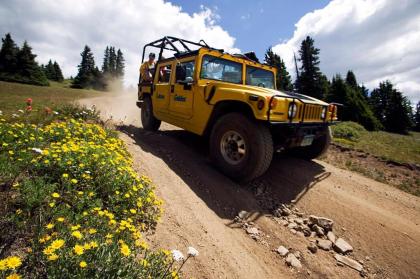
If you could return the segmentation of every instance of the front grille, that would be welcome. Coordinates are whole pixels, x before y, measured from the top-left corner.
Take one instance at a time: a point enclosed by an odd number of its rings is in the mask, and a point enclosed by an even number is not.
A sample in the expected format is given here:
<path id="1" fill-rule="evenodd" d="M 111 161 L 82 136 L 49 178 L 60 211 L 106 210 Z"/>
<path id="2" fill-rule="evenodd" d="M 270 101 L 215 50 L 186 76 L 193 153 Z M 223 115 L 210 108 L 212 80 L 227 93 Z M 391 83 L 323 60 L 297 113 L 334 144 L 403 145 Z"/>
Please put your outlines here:
<path id="1" fill-rule="evenodd" d="M 295 118 L 297 120 L 303 120 L 303 122 L 318 121 L 324 121 L 321 117 L 322 110 L 322 106 L 316 105 L 307 104 L 305 105 L 300 105 L 298 109 L 297 115 L 297 119 Z M 302 115 L 303 113 L 303 117 L 302 119 Z"/>

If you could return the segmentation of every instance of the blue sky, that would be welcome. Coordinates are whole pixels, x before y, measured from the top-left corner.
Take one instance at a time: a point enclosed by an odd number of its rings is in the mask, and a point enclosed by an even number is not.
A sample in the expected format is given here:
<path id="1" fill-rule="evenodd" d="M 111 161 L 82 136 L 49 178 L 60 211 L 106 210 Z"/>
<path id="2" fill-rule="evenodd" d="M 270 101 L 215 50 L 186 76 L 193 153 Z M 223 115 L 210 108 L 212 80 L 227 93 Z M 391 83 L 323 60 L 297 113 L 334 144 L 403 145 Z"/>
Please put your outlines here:
<path id="1" fill-rule="evenodd" d="M 337 74 L 345 75 L 348 70 L 353 70 L 359 83 L 363 84 L 371 90 L 377 87 L 381 81 L 389 80 L 414 102 L 420 101 L 420 0 L 234 0 L 103 0 L 99 1 L 73 0 L 0 0 L 0 36 L 10 32 L 20 46 L 26 39 L 32 47 L 39 63 L 47 63 L 49 59 L 56 60 L 60 65 L 66 77 L 77 75 L 77 66 L 80 62 L 80 53 L 86 43 L 92 48 L 97 65 L 101 65 L 105 47 L 110 44 L 123 51 L 126 62 L 124 82 L 127 86 L 137 84 L 142 47 L 147 43 L 167 35 L 174 36 L 196 41 L 203 39 L 211 45 L 232 52 L 253 50 L 261 60 L 269 45 L 282 57 L 292 77 L 295 75 L 293 53 L 297 53 L 301 42 L 308 35 L 314 38 L 316 47 L 320 49 L 320 69 L 330 79 Z"/>
<path id="2" fill-rule="evenodd" d="M 178 0 L 173 0 L 172 3 L 182 7 L 182 10 L 190 14 L 199 12 L 201 5 L 212 9 L 221 18 L 217 21 L 231 36 L 236 37 L 235 46 L 244 51 L 255 51 L 259 58 L 263 58 L 264 53 L 269 46 L 277 44 L 292 37 L 295 29 L 295 25 L 299 20 L 303 16 L 307 13 L 324 7 L 331 1 L 327 0 L 276 0 L 254 1 L 240 1 L 206 0 L 200 1 Z"/>

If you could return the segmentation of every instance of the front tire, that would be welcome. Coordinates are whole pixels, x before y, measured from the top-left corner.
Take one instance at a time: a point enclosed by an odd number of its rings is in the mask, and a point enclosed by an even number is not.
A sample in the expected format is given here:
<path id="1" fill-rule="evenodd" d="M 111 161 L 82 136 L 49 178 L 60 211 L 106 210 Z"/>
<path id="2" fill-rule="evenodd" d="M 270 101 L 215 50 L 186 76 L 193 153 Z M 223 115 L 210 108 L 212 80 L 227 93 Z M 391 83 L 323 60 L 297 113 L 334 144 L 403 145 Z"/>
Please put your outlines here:
<path id="1" fill-rule="evenodd" d="M 213 127 L 210 138 L 210 155 L 212 160 L 223 173 L 235 180 L 243 182 L 251 180 L 263 174 L 268 168 L 272 160 L 273 154 L 273 143 L 271 134 L 268 128 L 262 124 L 251 120 L 242 114 L 238 113 L 229 113 L 219 118 Z"/>
<path id="2" fill-rule="evenodd" d="M 153 106 L 151 98 L 149 96 L 145 96 L 147 97 L 144 97 L 143 104 L 141 110 L 141 117 L 142 125 L 145 130 L 152 131 L 157 131 L 161 125 L 161 121 L 154 116 L 153 113 Z"/>

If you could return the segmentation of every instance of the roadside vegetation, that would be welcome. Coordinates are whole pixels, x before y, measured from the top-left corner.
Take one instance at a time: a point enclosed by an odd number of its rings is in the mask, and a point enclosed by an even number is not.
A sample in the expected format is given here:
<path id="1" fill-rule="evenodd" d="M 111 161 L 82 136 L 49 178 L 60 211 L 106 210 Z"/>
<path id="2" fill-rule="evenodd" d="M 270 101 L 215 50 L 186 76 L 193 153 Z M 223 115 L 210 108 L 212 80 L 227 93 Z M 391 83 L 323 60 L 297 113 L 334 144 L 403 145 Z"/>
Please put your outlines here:
<path id="1" fill-rule="evenodd" d="M 13 84 L 14 89 L 22 85 L 22 90 L 0 95 L 0 173 L 0 278 L 177 278 L 182 264 L 190 257 L 199 253 L 191 246 L 186 259 L 180 251 L 151 250 L 143 236 L 154 229 L 162 213 L 162 201 L 156 197 L 152 183 L 147 177 L 139 176 L 133 169 L 130 155 L 115 131 L 101 126 L 98 112 L 93 108 L 89 109 L 70 104 L 74 97 L 64 93 L 37 91 L 52 89 L 36 87 L 31 96 L 46 94 L 43 98 L 26 98 L 31 90 L 24 85 Z M 52 104 L 48 97 L 55 94 L 58 106 L 45 109 L 46 105 Z M 81 97 L 92 93 L 76 90 Z M 10 84 L 2 82 L 0 88 L 7 88 Z"/>
<path id="2" fill-rule="evenodd" d="M 420 196 L 420 133 L 416 132 L 411 132 L 407 135 L 402 135 L 380 131 L 369 132 L 359 124 L 352 122 L 343 122 L 336 125 L 332 126 L 333 136 L 333 144 L 330 148 L 329 152 L 324 156 L 322 160 L 341 168 L 357 172 L 381 182 L 392 185 L 404 191 L 415 195 Z"/>
<path id="3" fill-rule="evenodd" d="M 412 132 L 407 135 L 402 135 L 378 131 L 369 132 L 363 128 L 363 126 L 353 122 L 343 122 L 339 124 L 332 126 L 334 141 L 338 144 L 360 150 L 373 155 L 381 159 L 399 163 L 414 164 L 420 165 L 420 133 L 416 132 Z"/>

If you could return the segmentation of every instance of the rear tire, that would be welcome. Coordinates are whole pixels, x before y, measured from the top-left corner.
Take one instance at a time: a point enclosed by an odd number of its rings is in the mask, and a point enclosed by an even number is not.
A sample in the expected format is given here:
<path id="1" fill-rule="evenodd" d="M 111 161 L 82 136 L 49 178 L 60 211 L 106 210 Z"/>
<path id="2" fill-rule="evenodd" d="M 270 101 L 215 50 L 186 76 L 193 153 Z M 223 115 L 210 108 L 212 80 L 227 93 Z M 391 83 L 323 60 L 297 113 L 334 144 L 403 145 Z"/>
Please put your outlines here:
<path id="1" fill-rule="evenodd" d="M 152 131 L 157 131 L 161 125 L 161 121 L 154 116 L 153 113 L 153 107 L 151 98 L 148 96 L 144 97 L 144 98 L 141 110 L 141 117 L 142 125 L 145 130 Z"/>
<path id="2" fill-rule="evenodd" d="M 320 137 L 314 140 L 313 143 L 309 146 L 303 147 L 299 147 L 295 148 L 292 150 L 292 154 L 298 157 L 309 160 L 317 158 L 321 156 L 326 153 L 330 145 L 332 136 L 331 135 L 331 131 L 330 127 L 327 127 L 325 133 Z"/>
<path id="3" fill-rule="evenodd" d="M 263 174 L 269 168 L 273 155 L 273 143 L 271 134 L 268 128 L 260 123 L 251 120 L 242 114 L 238 113 L 229 113 L 219 118 L 213 127 L 210 137 L 210 154 L 212 161 L 216 164 L 220 171 L 235 180 L 243 182 L 251 180 Z"/>

